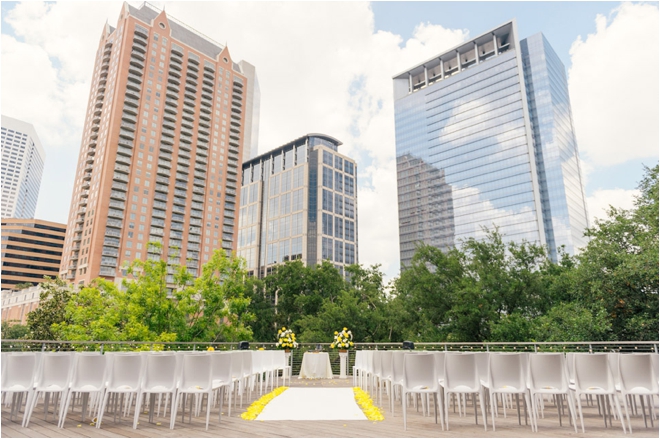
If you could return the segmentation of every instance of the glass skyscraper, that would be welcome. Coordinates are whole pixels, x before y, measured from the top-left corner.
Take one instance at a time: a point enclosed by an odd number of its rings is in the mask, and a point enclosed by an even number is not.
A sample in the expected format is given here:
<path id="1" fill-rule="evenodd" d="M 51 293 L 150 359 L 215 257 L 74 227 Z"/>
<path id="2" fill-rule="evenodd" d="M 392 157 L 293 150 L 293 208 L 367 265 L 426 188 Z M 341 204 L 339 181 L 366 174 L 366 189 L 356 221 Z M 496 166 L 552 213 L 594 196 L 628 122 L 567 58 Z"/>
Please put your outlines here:
<path id="1" fill-rule="evenodd" d="M 541 34 L 518 43 L 515 21 L 511 21 L 412 68 L 394 77 L 400 249 L 402 267 L 408 266 L 419 241 L 443 249 L 459 245 L 466 238 L 484 238 L 487 229 L 497 227 L 507 241 L 529 241 L 548 245 L 551 258 L 556 259 L 558 246 L 564 245 L 571 254 L 584 244 L 582 233 L 587 223 L 587 218 L 569 102 L 564 67 Z"/>

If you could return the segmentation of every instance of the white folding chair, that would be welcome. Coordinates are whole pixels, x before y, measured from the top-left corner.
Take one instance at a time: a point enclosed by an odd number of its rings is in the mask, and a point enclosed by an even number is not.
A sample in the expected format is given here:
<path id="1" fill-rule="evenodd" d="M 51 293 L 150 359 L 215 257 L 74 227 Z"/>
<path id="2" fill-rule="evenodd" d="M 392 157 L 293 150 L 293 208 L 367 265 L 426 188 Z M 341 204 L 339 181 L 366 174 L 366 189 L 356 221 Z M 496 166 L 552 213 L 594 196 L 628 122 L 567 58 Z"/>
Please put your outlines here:
<path id="1" fill-rule="evenodd" d="M 479 402 L 484 422 L 484 429 L 487 430 L 487 421 L 484 401 L 485 395 L 478 374 L 476 359 L 474 353 L 452 353 L 445 353 L 444 399 L 445 415 L 445 422 L 449 430 L 448 407 L 450 394 L 460 395 L 461 394 L 475 394 L 479 396 Z M 475 414 L 475 423 L 478 424 L 477 408 L 476 400 L 474 404 Z"/>
<path id="2" fill-rule="evenodd" d="M 34 353 L 11 353 L 5 358 L 3 358 L 3 364 L 6 360 L 6 364 L 2 376 L 1 391 L 3 396 L 11 391 L 12 397 L 10 415 L 10 421 L 17 416 L 22 405 L 23 395 L 26 394 L 26 411 L 24 414 L 24 419 L 34 394 L 34 386 L 35 380 L 38 370 L 38 356 Z"/>
<path id="3" fill-rule="evenodd" d="M 68 353 L 46 353 L 42 355 L 42 364 L 35 382 L 36 386 L 34 394 L 29 405 L 26 409 L 24 417 L 23 426 L 27 427 L 38 398 L 39 394 L 44 394 L 44 407 L 45 419 L 47 421 L 49 400 L 50 396 L 57 396 L 59 400 L 63 400 L 70 384 L 72 370 L 73 368 L 73 357 Z M 58 422 L 62 415 L 62 401 L 60 401 L 60 412 L 58 416 Z M 57 402 L 54 407 L 54 414 L 56 409 Z"/>
<path id="4" fill-rule="evenodd" d="M 561 427 L 561 410 L 559 396 L 565 395 L 568 403 L 569 411 L 575 431 L 577 434 L 576 413 L 575 404 L 572 393 L 569 388 L 569 379 L 568 370 L 564 354 L 544 353 L 542 354 L 532 354 L 528 356 L 529 366 L 529 387 L 531 395 L 532 408 L 532 412 L 534 419 L 533 428 L 538 432 L 538 423 L 539 415 L 536 401 L 538 396 L 547 395 L 555 395 L 557 398 L 557 405 L 560 425 Z"/>
<path id="5" fill-rule="evenodd" d="M 393 351 L 381 351 L 380 358 L 381 367 L 380 368 L 380 379 L 381 385 L 379 388 L 379 404 L 383 405 L 382 404 L 382 390 L 383 384 L 386 388 L 386 392 L 390 398 L 390 404 L 393 397 L 392 387 L 391 385 L 393 374 Z M 390 383 L 389 387 L 386 385 Z"/>
<path id="6" fill-rule="evenodd" d="M 506 395 L 518 395 L 523 394 L 526 407 L 531 407 L 526 381 L 526 373 L 523 368 L 523 354 L 511 353 L 491 353 L 488 356 L 487 375 L 488 389 L 491 408 L 491 415 L 493 427 L 493 431 L 495 431 L 495 423 L 497 399 L 497 394 Z M 534 417 L 530 414 L 532 421 L 532 430 L 534 430 Z M 518 405 L 518 417 L 520 425 L 520 409 Z"/>
<path id="7" fill-rule="evenodd" d="M 133 394 L 137 395 L 141 387 L 141 380 L 143 372 L 144 355 L 137 353 L 127 355 L 125 354 L 114 356 L 109 372 L 108 382 L 97 419 L 96 427 L 100 428 L 107 404 L 110 395 L 114 395 L 114 421 L 116 422 L 118 412 L 121 413 L 121 408 L 124 398 Z M 119 409 L 117 409 L 117 397 L 121 395 L 121 400 Z"/>
<path id="8" fill-rule="evenodd" d="M 356 350 L 355 354 L 355 358 L 354 365 L 352 368 L 353 382 L 353 387 L 356 387 L 358 382 L 359 382 L 362 364 L 364 356 L 364 351 L 360 350 Z"/>
<path id="9" fill-rule="evenodd" d="M 584 434 L 584 425 L 581 402 L 582 395 L 594 395 L 602 398 L 603 415 L 606 427 L 607 425 L 607 414 L 605 400 L 609 400 L 609 405 L 612 410 L 616 409 L 620 421 L 625 435 L 626 431 L 625 423 L 622 418 L 620 407 L 613 377 L 609 365 L 607 354 L 574 354 L 575 390 L 582 431 Z"/>
<path id="10" fill-rule="evenodd" d="M 652 357 L 656 354 L 619 354 L 617 367 L 619 374 L 620 387 L 629 430 L 632 434 L 632 429 L 628 407 L 628 396 L 639 396 L 645 425 L 648 429 L 646 410 L 648 405 L 651 422 L 651 426 L 654 427 L 653 418 L 653 397 L 659 395 L 659 390 L 658 381 L 654 374 Z M 644 397 L 648 401 L 644 405 Z"/>
<path id="11" fill-rule="evenodd" d="M 392 395 L 390 403 L 392 416 L 394 414 L 394 402 L 397 388 L 402 388 L 403 384 L 403 366 L 405 351 L 394 351 L 392 358 L 392 370 L 391 389 Z"/>
<path id="12" fill-rule="evenodd" d="M 224 399 L 224 390 L 227 389 L 229 395 L 228 406 L 231 407 L 232 397 L 231 387 L 232 383 L 232 361 L 230 353 L 215 353 L 211 355 L 212 359 L 212 387 L 215 393 L 219 393 L 219 397 L 214 400 L 220 400 L 219 417 L 219 422 L 221 421 L 222 407 Z"/>
<path id="13" fill-rule="evenodd" d="M 148 422 L 153 422 L 156 395 L 161 395 L 165 394 L 171 397 L 171 406 L 170 417 L 174 416 L 174 406 L 177 383 L 180 379 L 177 375 L 178 365 L 176 353 L 153 353 L 145 357 L 144 375 L 141 381 L 136 400 L 133 428 L 137 428 L 141 408 L 145 394 L 149 394 L 149 417 Z"/>
<path id="14" fill-rule="evenodd" d="M 73 395 L 77 393 L 81 393 L 83 397 L 82 406 L 82 422 L 84 422 L 89 396 L 96 396 L 103 397 L 106 383 L 106 376 L 107 358 L 103 355 L 75 354 L 74 359 L 74 366 L 71 386 L 68 390 L 59 427 L 63 428 L 65 423 L 68 409 Z"/>
<path id="15" fill-rule="evenodd" d="M 444 426 L 439 385 L 435 365 L 435 356 L 431 354 L 412 355 L 408 354 L 403 356 L 402 406 L 403 410 L 404 430 L 407 430 L 407 395 L 412 394 L 433 395 L 435 415 L 435 421 L 437 424 L 438 411 L 440 411 L 441 422 Z"/>
<path id="16" fill-rule="evenodd" d="M 212 382 L 212 358 L 210 354 L 203 354 L 199 355 L 189 354 L 183 355 L 181 382 L 176 394 L 176 399 L 172 418 L 170 428 L 174 428 L 177 413 L 182 396 L 187 395 L 197 395 L 202 397 L 207 394 L 206 430 L 208 430 L 213 389 Z M 190 397 L 189 423 L 191 421 L 193 408 L 192 405 L 194 398 Z M 185 416 L 185 401 L 183 401 L 182 422 Z"/>

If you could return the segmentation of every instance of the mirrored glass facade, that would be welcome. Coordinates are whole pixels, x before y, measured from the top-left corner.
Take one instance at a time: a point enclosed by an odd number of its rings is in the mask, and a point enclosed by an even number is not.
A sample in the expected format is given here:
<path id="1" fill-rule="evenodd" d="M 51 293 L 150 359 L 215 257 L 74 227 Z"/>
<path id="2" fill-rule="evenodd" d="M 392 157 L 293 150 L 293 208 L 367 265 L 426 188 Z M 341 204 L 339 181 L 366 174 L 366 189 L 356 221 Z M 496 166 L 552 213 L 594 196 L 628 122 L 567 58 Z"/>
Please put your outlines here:
<path id="1" fill-rule="evenodd" d="M 545 37 L 540 33 L 520 41 L 520 45 L 523 63 L 530 117 L 533 133 L 546 239 L 551 256 L 556 259 L 558 247 L 563 246 L 566 252 L 573 254 L 580 248 L 586 245 L 587 241 L 583 234 L 588 225 L 588 216 L 582 181 L 578 151 L 574 131 L 565 68 Z"/>
<path id="2" fill-rule="evenodd" d="M 584 204 L 565 81 L 550 85 L 547 79 L 539 79 L 537 89 L 563 86 L 554 101 L 564 105 L 561 113 L 543 129 L 534 126 L 536 120 L 531 118 L 530 105 L 538 112 L 541 101 L 529 99 L 523 67 L 523 54 L 517 39 L 515 23 L 512 21 L 394 77 L 400 248 L 402 267 L 408 266 L 419 241 L 443 249 L 459 246 L 463 239 L 485 237 L 486 230 L 497 227 L 507 241 L 527 241 L 546 244 L 551 235 L 550 253 L 555 258 L 557 245 L 565 244 L 570 254 L 575 250 L 575 230 L 583 228 L 583 223 L 571 223 L 568 213 L 577 203 L 565 201 L 569 192 Z M 571 139 L 545 152 L 545 137 L 535 135 L 549 130 Z M 569 165 L 553 162 L 552 169 L 544 166 L 561 149 Z M 551 230 L 568 217 L 569 226 L 559 232 Z M 553 101 L 541 111 L 553 113 Z M 571 246 L 566 245 L 566 235 L 572 239 Z M 554 64 L 545 70 L 559 68 Z M 562 177 L 557 180 L 558 167 Z M 563 197 L 564 205 L 556 200 Z"/>

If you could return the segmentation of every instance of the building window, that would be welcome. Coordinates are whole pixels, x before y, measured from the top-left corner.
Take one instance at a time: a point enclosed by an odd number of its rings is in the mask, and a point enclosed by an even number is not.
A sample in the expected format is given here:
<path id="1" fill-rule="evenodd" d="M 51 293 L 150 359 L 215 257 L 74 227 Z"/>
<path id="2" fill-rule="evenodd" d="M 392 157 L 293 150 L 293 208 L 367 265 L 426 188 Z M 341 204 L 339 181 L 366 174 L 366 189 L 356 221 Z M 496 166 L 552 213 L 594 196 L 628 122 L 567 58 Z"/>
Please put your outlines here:
<path id="1" fill-rule="evenodd" d="M 344 188 L 343 187 L 343 174 L 340 172 L 335 172 L 335 190 L 339 192 L 343 192 Z"/>
<path id="2" fill-rule="evenodd" d="M 333 167 L 333 157 L 331 153 L 327 151 L 323 151 L 323 164 Z"/>
<path id="3" fill-rule="evenodd" d="M 322 232 L 324 235 L 333 236 L 333 216 L 326 213 L 323 213 L 322 218 Z"/>
<path id="4" fill-rule="evenodd" d="M 328 260 L 332 261 L 333 257 L 333 240 L 330 238 L 324 238 L 326 237 L 322 238 L 322 259 L 324 260 Z"/>
<path id="5" fill-rule="evenodd" d="M 344 232 L 343 234 L 344 228 L 343 219 L 339 218 L 340 217 L 335 217 L 335 237 L 343 239 L 343 238 Z"/>
<path id="6" fill-rule="evenodd" d="M 343 243 L 340 241 L 335 241 L 335 259 L 334 257 L 335 262 L 338 262 L 343 263 L 344 261 L 344 250 Z"/>
<path id="7" fill-rule="evenodd" d="M 325 189 L 323 189 L 322 194 L 322 209 L 331 212 L 333 211 L 333 194 L 332 192 Z"/>
<path id="8" fill-rule="evenodd" d="M 333 173 L 332 169 L 325 167 L 323 167 L 322 185 L 325 187 L 332 189 L 333 187 Z"/>

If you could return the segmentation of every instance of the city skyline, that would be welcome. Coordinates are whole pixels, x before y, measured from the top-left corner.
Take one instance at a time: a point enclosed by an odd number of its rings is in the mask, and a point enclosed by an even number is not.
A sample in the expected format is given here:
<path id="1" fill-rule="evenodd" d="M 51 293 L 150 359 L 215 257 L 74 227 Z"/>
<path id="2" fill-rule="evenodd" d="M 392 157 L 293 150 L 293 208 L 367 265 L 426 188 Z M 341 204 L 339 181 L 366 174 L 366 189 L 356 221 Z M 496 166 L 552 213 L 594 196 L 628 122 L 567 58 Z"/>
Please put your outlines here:
<path id="1" fill-rule="evenodd" d="M 425 59 L 498 24 L 482 25 L 484 18 L 471 22 L 469 12 L 456 27 L 444 18 L 469 9 L 470 5 L 451 3 L 416 4 L 408 6 L 400 3 L 327 3 L 305 4 L 283 3 L 254 4 L 240 3 L 165 4 L 168 13 L 217 40 L 225 42 L 238 58 L 249 59 L 259 70 L 259 85 L 262 92 L 260 146 L 281 144 L 303 132 L 329 132 L 349 145 L 346 154 L 355 158 L 360 168 L 359 186 L 360 208 L 369 213 L 360 218 L 361 262 L 365 264 L 380 263 L 389 277 L 398 274 L 398 248 L 396 228 L 396 208 L 391 195 L 396 192 L 391 77 L 418 59 Z M 585 90 L 576 97 L 571 90 L 578 145 L 586 168 L 590 218 L 606 202 L 631 204 L 633 190 L 642 173 L 641 162 L 652 166 L 657 159 L 657 50 L 633 44 L 640 38 L 657 45 L 657 6 L 645 4 L 580 3 L 572 4 L 501 3 L 499 13 L 526 23 L 521 39 L 536 31 L 544 31 L 562 59 L 569 57 L 569 87 Z M 20 118 L 29 113 L 42 138 L 48 133 L 47 150 L 55 152 L 61 162 L 46 168 L 49 193 L 37 208 L 37 216 L 56 221 L 69 206 L 57 193 L 70 193 L 73 182 L 68 166 L 81 134 L 80 120 L 89 88 L 90 64 L 85 65 L 83 53 L 96 50 L 85 39 L 97 41 L 99 22 L 115 16 L 119 3 L 85 4 L 25 4 L 3 3 L 3 111 Z M 646 66 L 632 71 L 612 62 L 609 54 L 625 48 L 631 57 L 639 53 Z M 17 79 L 16 65 L 31 67 L 22 73 L 38 85 L 27 91 Z M 607 109 L 615 107 L 622 126 L 630 126 L 636 119 L 635 130 L 617 130 Z M 400 23 L 410 23 L 408 33 L 386 24 L 394 16 L 401 16 Z M 78 29 L 67 28 L 63 23 L 79 14 L 86 18 Z M 559 18 L 570 11 L 578 11 L 568 27 Z M 557 46 L 552 38 L 561 28 L 567 39 Z M 624 149 L 619 131 L 629 137 Z M 270 22 L 279 22 L 277 33 L 271 29 Z M 598 87 L 608 86 L 608 93 L 597 93 Z M 592 95 L 598 96 L 594 103 L 585 102 Z M 29 97 L 18 103 L 18 94 Z M 42 38 L 47 29 L 51 38 Z M 642 86 L 648 93 L 636 92 Z M 621 99 L 627 94 L 635 99 Z"/>

